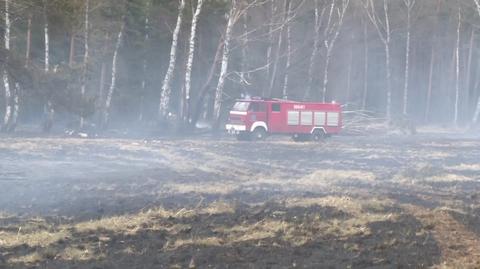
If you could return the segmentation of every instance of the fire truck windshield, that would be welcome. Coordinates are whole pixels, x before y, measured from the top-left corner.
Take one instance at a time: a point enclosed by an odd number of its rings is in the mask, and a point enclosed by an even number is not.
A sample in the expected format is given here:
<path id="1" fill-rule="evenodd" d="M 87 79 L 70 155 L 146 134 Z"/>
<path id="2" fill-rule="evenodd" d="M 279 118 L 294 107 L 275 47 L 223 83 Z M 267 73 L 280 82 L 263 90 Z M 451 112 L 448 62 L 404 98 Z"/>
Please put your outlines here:
<path id="1" fill-rule="evenodd" d="M 244 112 L 248 110 L 250 103 L 251 102 L 236 102 L 233 108 L 233 111 L 237 111 Z"/>

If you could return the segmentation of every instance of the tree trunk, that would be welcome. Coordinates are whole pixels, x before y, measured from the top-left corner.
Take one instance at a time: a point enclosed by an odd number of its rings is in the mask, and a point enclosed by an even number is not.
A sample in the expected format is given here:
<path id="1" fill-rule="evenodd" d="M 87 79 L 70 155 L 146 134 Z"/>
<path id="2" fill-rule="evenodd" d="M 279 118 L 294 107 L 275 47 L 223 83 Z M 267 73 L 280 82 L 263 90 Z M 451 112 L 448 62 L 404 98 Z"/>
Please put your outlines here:
<path id="1" fill-rule="evenodd" d="M 19 101 L 20 85 L 19 83 L 15 83 L 15 85 L 13 95 L 13 100 L 12 98 L 13 104 L 13 108 L 12 115 L 8 128 L 7 132 L 14 132 L 16 128 L 18 119 L 19 111 Z"/>
<path id="2" fill-rule="evenodd" d="M 407 30 L 406 47 L 405 74 L 404 81 L 403 102 L 403 115 L 407 115 L 408 109 L 408 105 L 409 83 L 409 70 L 410 50 L 411 28 L 411 11 L 415 4 L 415 0 L 404 0 L 405 4 L 407 7 Z"/>
<path id="3" fill-rule="evenodd" d="M 282 96 L 283 99 L 288 99 L 289 77 L 289 72 L 291 64 L 292 52 L 291 29 L 291 25 L 290 20 L 292 19 L 291 14 L 291 1 L 289 0 L 285 0 L 286 2 L 286 6 L 285 8 L 287 16 L 287 21 L 288 21 L 286 29 L 287 52 L 287 56 L 285 68 L 285 72 L 283 85 Z"/>
<path id="4" fill-rule="evenodd" d="M 188 58 L 186 66 L 185 83 L 185 98 L 184 103 L 185 107 L 183 116 L 183 120 L 186 122 L 191 121 L 190 109 L 191 101 L 190 103 L 191 95 L 191 77 L 194 57 L 195 49 L 195 43 L 197 27 L 199 16 L 201 12 L 204 1 L 202 0 L 198 0 L 197 6 L 194 14 L 192 18 L 191 30 L 189 44 Z"/>
<path id="5" fill-rule="evenodd" d="M 124 24 L 122 24 L 121 28 L 118 34 L 116 43 L 112 60 L 111 81 L 110 87 L 107 94 L 105 102 L 103 121 L 103 127 L 106 127 L 109 121 L 110 113 L 109 115 L 111 104 L 112 99 L 116 86 L 117 70 L 118 52 L 120 48 L 122 41 L 124 26 Z"/>
<path id="6" fill-rule="evenodd" d="M 10 87 L 9 78 L 7 70 L 8 58 L 7 54 L 7 62 L 4 66 L 3 75 L 3 80 L 5 93 L 4 98 L 5 96 L 5 111 L 2 130 L 7 131 L 11 119 L 12 111 L 12 93 Z M 10 8 L 10 0 L 5 0 L 5 22 L 4 41 L 4 45 L 7 52 L 10 48 L 10 32 L 11 28 L 10 13 L 9 6 Z"/>
<path id="7" fill-rule="evenodd" d="M 49 34 L 49 30 L 48 17 L 47 13 L 48 7 L 47 9 L 48 0 L 44 0 L 43 5 L 44 28 L 44 69 L 45 73 L 48 73 L 50 68 L 50 55 Z M 47 96 L 47 101 L 45 110 L 47 114 L 46 117 L 46 121 L 43 126 L 44 132 L 49 132 L 53 126 L 53 122 L 55 114 L 55 111 L 52 100 L 51 101 L 52 96 Z"/>
<path id="8" fill-rule="evenodd" d="M 478 120 L 480 116 L 480 96 L 479 94 L 475 111 L 472 121 L 472 122 L 474 125 L 478 123 Z M 477 8 L 477 12 L 480 17 L 480 4 L 479 0 L 474 0 L 475 3 Z"/>
<path id="9" fill-rule="evenodd" d="M 271 0 L 271 11 L 269 24 L 268 31 L 268 43 L 266 61 L 267 59 L 267 82 L 262 94 L 266 97 L 270 95 L 269 90 L 270 81 L 272 68 L 272 57 L 274 38 L 273 34 L 274 32 L 273 27 L 274 23 L 274 19 L 277 9 L 276 5 L 274 0 Z"/>
<path id="10" fill-rule="evenodd" d="M 368 97 L 368 78 L 369 72 L 368 74 L 369 66 L 369 58 L 368 37 L 368 26 L 366 21 L 364 21 L 364 74 L 363 89 L 362 106 L 362 110 L 366 110 L 367 103 Z"/>
<path id="11" fill-rule="evenodd" d="M 84 42 L 84 52 L 82 78 L 81 94 L 82 104 L 84 103 L 85 99 L 86 90 L 87 78 L 88 65 L 89 55 L 89 6 L 89 0 L 85 0 L 85 15 Z M 83 106 L 81 110 L 80 123 L 80 129 L 84 129 L 85 115 L 85 109 Z"/>
<path id="12" fill-rule="evenodd" d="M 70 38 L 70 43 L 69 60 L 69 67 L 72 68 L 73 68 L 75 55 L 75 34 L 73 28 L 72 31 Z"/>
<path id="13" fill-rule="evenodd" d="M 321 23 L 325 9 L 324 7 L 320 15 L 319 6 L 319 0 L 315 0 L 315 10 L 314 8 L 315 15 L 314 38 L 314 42 L 312 52 L 310 56 L 309 63 L 308 76 L 307 89 L 305 92 L 303 100 L 309 100 L 307 99 L 311 97 L 310 96 L 313 84 L 313 74 L 315 65 L 315 61 L 320 47 L 320 33 Z"/>
<path id="14" fill-rule="evenodd" d="M 270 83 L 268 89 L 267 96 L 265 97 L 271 97 L 272 95 L 273 89 L 275 85 L 276 75 L 278 67 L 278 64 L 283 44 L 283 34 L 285 26 L 285 24 L 289 22 L 287 21 L 288 17 L 286 10 L 285 9 L 285 14 L 282 23 L 278 37 L 277 46 L 276 50 L 275 57 L 273 60 L 273 65 L 270 78 Z M 286 0 L 284 1 L 288 1 L 290 0 Z"/>
<path id="15" fill-rule="evenodd" d="M 193 113 L 192 117 L 191 128 L 195 126 L 198 120 L 202 110 L 205 98 L 208 93 L 209 87 L 214 76 L 218 61 L 220 60 L 220 56 L 224 45 L 224 41 L 222 39 L 218 44 L 214 59 L 211 66 L 206 80 L 199 92 L 196 103 L 195 108 L 195 113 Z"/>
<path id="16" fill-rule="evenodd" d="M 244 89 L 244 92 L 246 92 L 246 86 L 249 85 L 249 78 L 250 80 L 248 69 L 249 69 L 248 54 L 249 33 L 248 32 L 248 10 L 246 10 L 243 15 L 242 17 L 243 25 L 243 32 L 242 41 L 241 52 L 242 56 L 241 63 L 241 74 L 240 72 L 241 83 Z"/>
<path id="17" fill-rule="evenodd" d="M 98 104 L 103 104 L 105 91 L 105 84 L 106 70 L 107 66 L 105 62 L 102 61 L 101 65 L 100 78 L 99 86 L 98 99 Z M 99 105 L 99 107 L 102 107 L 102 105 Z M 101 121 L 100 122 L 101 124 Z"/>
<path id="18" fill-rule="evenodd" d="M 475 44 L 475 28 L 472 28 L 470 40 L 469 50 L 468 55 L 466 71 L 466 77 L 465 79 L 466 83 L 465 100 L 470 100 L 471 82 L 471 78 L 472 68 L 471 70 L 472 64 L 472 60 L 474 52 L 473 52 Z M 469 115 L 470 112 L 471 104 L 469 101 L 466 106 L 466 110 Z"/>
<path id="19" fill-rule="evenodd" d="M 329 66 L 331 59 L 332 54 L 335 43 L 339 35 L 343 22 L 344 16 L 349 4 L 349 0 L 342 0 L 342 7 L 337 9 L 339 18 L 337 23 L 333 22 L 333 16 L 332 18 L 333 11 L 335 4 L 335 0 L 332 0 L 332 2 L 329 17 L 325 31 L 325 37 L 324 44 L 326 51 L 324 70 L 324 74 L 322 96 L 322 101 L 325 102 L 327 101 L 327 90 L 329 75 Z M 332 32 L 334 35 L 330 36 Z"/>
<path id="20" fill-rule="evenodd" d="M 144 117 L 144 109 L 143 109 L 146 91 L 147 69 L 148 65 L 147 58 L 147 51 L 146 47 L 144 47 L 144 52 L 142 70 L 141 92 L 140 94 L 139 115 L 138 119 L 139 121 L 143 121 Z M 148 43 L 150 39 L 150 26 L 149 15 L 148 10 L 150 9 L 151 3 L 149 0 L 147 3 L 147 14 L 145 15 L 144 36 L 144 46 L 146 46 Z"/>
<path id="21" fill-rule="evenodd" d="M 387 87 L 387 108 L 386 106 L 387 114 L 387 118 L 390 122 L 391 119 L 392 111 L 392 95 L 391 76 L 390 55 L 390 43 L 391 37 L 390 24 L 389 17 L 387 0 L 384 0 L 384 6 L 386 30 L 386 36 L 385 49 L 386 55 Z"/>
<path id="22" fill-rule="evenodd" d="M 168 68 L 164 79 L 162 85 L 162 89 L 159 107 L 159 119 L 163 119 L 167 116 L 169 107 L 171 91 L 171 82 L 173 78 L 176 62 L 178 38 L 180 33 L 184 13 L 185 5 L 185 0 L 180 0 L 180 4 L 178 10 L 179 14 L 178 15 L 175 29 L 174 29 L 170 54 L 170 59 Z"/>
<path id="23" fill-rule="evenodd" d="M 236 13 L 236 0 L 232 0 L 232 4 L 228 18 L 228 21 L 225 34 L 222 60 L 221 69 L 218 82 L 216 89 L 215 99 L 214 106 L 214 116 L 215 122 L 218 122 L 220 118 L 221 108 L 223 96 L 223 92 L 228 69 L 230 53 L 230 43 L 232 36 L 232 32 L 234 24 Z"/>
<path id="24" fill-rule="evenodd" d="M 373 0 L 368 0 L 370 1 L 362 2 L 364 6 L 367 15 L 370 20 L 375 27 L 379 36 L 381 40 L 384 45 L 385 52 L 386 72 L 386 82 L 387 86 L 386 99 L 386 117 L 389 122 L 391 122 L 392 106 L 392 93 L 391 80 L 390 51 L 390 47 L 391 35 L 389 14 L 388 1 L 386 0 L 383 1 L 384 19 L 384 24 L 380 25 L 380 21 L 376 12 Z"/>
<path id="25" fill-rule="evenodd" d="M 31 39 L 32 21 L 32 14 L 29 14 L 28 20 L 27 23 L 27 29 L 26 44 L 25 63 L 25 67 L 27 68 L 29 67 L 31 50 Z"/>
<path id="26" fill-rule="evenodd" d="M 349 51 L 349 58 L 347 72 L 347 91 L 346 102 L 347 106 L 350 102 L 351 96 L 351 81 L 353 65 L 353 46 L 350 46 Z M 353 33 L 351 41 L 353 45 L 354 39 L 355 39 Z"/>
<path id="27" fill-rule="evenodd" d="M 456 64 L 456 68 L 455 75 L 456 73 L 455 84 L 455 96 L 454 117 L 454 122 L 455 126 L 458 126 L 459 110 L 459 104 L 460 82 L 460 51 L 459 53 L 460 47 L 460 39 L 461 21 L 462 17 L 461 16 L 461 10 L 459 6 L 458 13 L 458 17 L 457 34 L 456 47 L 455 54 Z"/>
<path id="28" fill-rule="evenodd" d="M 48 0 L 44 0 L 44 4 L 43 8 L 44 8 L 43 12 L 44 20 L 44 40 L 45 44 L 44 51 L 44 68 L 45 72 L 49 72 L 49 60 L 50 62 L 49 53 L 49 26 L 47 14 L 47 6 Z"/>
<path id="29" fill-rule="evenodd" d="M 435 50 L 434 43 L 431 48 L 430 64 L 429 71 L 428 88 L 426 101 L 425 116 L 425 122 L 429 121 L 430 112 L 431 108 L 431 103 L 433 84 L 433 80 L 435 57 Z"/>

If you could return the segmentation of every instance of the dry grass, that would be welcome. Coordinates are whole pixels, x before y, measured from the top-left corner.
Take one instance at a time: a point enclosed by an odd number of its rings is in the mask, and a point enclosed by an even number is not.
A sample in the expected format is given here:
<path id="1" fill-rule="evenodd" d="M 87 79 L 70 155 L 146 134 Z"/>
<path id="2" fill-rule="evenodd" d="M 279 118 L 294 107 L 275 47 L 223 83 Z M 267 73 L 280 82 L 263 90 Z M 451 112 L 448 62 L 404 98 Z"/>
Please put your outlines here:
<path id="1" fill-rule="evenodd" d="M 25 233 L 20 230 L 16 233 L 6 232 L 0 232 L 0 247 L 13 247 L 21 245 L 26 245 L 32 247 L 46 247 L 52 244 L 61 240 L 64 240 L 71 235 L 66 229 L 61 229 L 57 231 L 48 231 L 42 230 Z"/>
<path id="2" fill-rule="evenodd" d="M 353 180 L 367 182 L 371 182 L 375 181 L 376 177 L 374 173 L 366 171 L 360 170 L 350 170 L 324 169 L 322 170 L 318 170 L 311 174 L 294 181 L 295 184 L 302 185 L 312 186 L 319 185 L 332 185 L 332 183 L 340 183 L 338 182 Z"/>

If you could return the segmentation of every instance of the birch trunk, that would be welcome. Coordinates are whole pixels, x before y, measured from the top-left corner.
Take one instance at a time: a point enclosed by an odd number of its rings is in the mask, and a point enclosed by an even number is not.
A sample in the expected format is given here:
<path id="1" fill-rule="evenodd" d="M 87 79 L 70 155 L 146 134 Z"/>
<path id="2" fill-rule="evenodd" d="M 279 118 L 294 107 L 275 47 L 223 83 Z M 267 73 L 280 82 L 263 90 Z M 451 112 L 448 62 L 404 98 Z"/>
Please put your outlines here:
<path id="1" fill-rule="evenodd" d="M 315 16 L 314 37 L 314 42 L 312 52 L 310 56 L 309 63 L 308 76 L 307 89 L 304 95 L 304 100 L 307 100 L 310 96 L 312 88 L 313 80 L 313 74 L 315 65 L 315 61 L 320 47 L 320 32 L 321 24 L 324 12 L 325 12 L 325 8 L 323 8 L 322 12 L 320 12 L 319 7 L 319 0 L 315 0 L 315 7 L 314 12 Z"/>
<path id="2" fill-rule="evenodd" d="M 335 0 L 332 0 L 330 12 L 327 24 L 325 31 L 325 36 L 324 45 L 326 49 L 325 63 L 324 68 L 324 74 L 322 96 L 322 101 L 325 102 L 327 101 L 327 90 L 329 75 L 329 66 L 331 59 L 332 54 L 335 43 L 338 37 L 343 24 L 344 16 L 348 7 L 350 0 L 342 0 L 342 6 L 337 8 L 338 19 L 337 23 L 332 22 L 333 20 L 333 12 L 335 5 Z"/>
<path id="3" fill-rule="evenodd" d="M 387 114 L 387 119 L 391 121 L 392 109 L 392 96 L 391 75 L 390 54 L 390 44 L 391 38 L 390 23 L 389 18 L 388 5 L 387 0 L 384 0 L 385 23 L 386 25 L 386 35 L 385 50 L 386 54 L 387 88 L 387 108 L 386 106 Z"/>
<path id="4" fill-rule="evenodd" d="M 143 112 L 144 100 L 146 92 L 147 69 L 148 66 L 147 61 L 147 50 L 145 46 L 144 50 L 144 56 L 142 68 L 142 72 L 141 91 L 140 96 L 139 115 L 138 120 L 142 122 L 144 117 Z M 147 14 L 145 15 L 144 36 L 144 44 L 147 45 L 150 39 L 150 24 L 148 11 L 150 8 L 151 4 L 150 0 L 148 3 L 147 1 Z"/>
<path id="5" fill-rule="evenodd" d="M 470 43 L 469 48 L 467 63 L 466 72 L 466 79 L 465 77 L 466 85 L 466 89 L 465 94 L 466 92 L 465 100 L 469 100 L 470 99 L 471 81 L 471 69 L 472 65 L 473 51 L 475 44 L 475 28 L 472 28 L 470 39 Z M 469 102 L 466 107 L 468 112 L 470 113 L 470 102 Z"/>
<path id="6" fill-rule="evenodd" d="M 170 100 L 171 90 L 171 82 L 174 75 L 174 71 L 176 63 L 178 39 L 180 32 L 183 19 L 183 15 L 185 7 L 185 0 L 180 0 L 180 4 L 178 10 L 179 13 L 177 19 L 176 26 L 173 33 L 169 64 L 167 71 L 162 84 L 162 89 L 159 107 L 159 119 L 165 118 L 168 112 Z"/>
<path id="7" fill-rule="evenodd" d="M 245 91 L 245 87 L 249 84 L 249 75 L 248 68 L 249 70 L 248 58 L 248 54 L 247 56 L 248 50 L 249 37 L 248 28 L 248 10 L 246 10 L 243 15 L 242 17 L 243 25 L 243 30 L 242 43 L 241 52 L 242 56 L 241 63 L 241 72 L 240 74 L 241 82 L 244 87 L 244 91 Z"/>
<path id="8" fill-rule="evenodd" d="M 461 10 L 459 6 L 458 13 L 458 14 L 457 36 L 455 54 L 456 63 L 455 74 L 456 75 L 455 82 L 455 96 L 454 117 L 454 122 L 455 126 L 458 126 L 459 110 L 459 104 L 460 82 L 459 78 L 460 74 L 460 52 L 459 54 L 460 41 L 461 19 L 462 19 L 461 14 Z"/>
<path id="9" fill-rule="evenodd" d="M 69 59 L 69 67 L 72 68 L 73 68 L 74 63 L 75 49 L 75 36 L 73 28 L 72 31 L 70 38 L 70 42 Z"/>
<path id="10" fill-rule="evenodd" d="M 99 97 L 99 104 L 102 104 L 103 104 L 105 91 L 105 84 L 106 70 L 107 66 L 105 62 L 102 62 L 101 65 L 100 77 L 99 88 L 98 99 Z M 101 105 L 99 106 L 102 107 Z"/>
<path id="11" fill-rule="evenodd" d="M 434 67 L 436 54 L 435 53 L 435 46 L 437 38 L 438 33 L 436 28 L 432 43 L 430 61 L 429 73 L 428 84 L 427 95 L 426 100 L 426 104 L 424 116 L 424 120 L 426 123 L 429 121 L 431 106 L 431 102 L 433 86 L 433 81 Z M 441 2 L 441 0 L 437 0 L 436 12 L 437 16 L 437 23 L 440 10 Z"/>
<path id="12" fill-rule="evenodd" d="M 44 0 L 44 4 L 43 8 L 44 8 L 43 12 L 44 20 L 44 36 L 45 48 L 44 55 L 44 68 L 45 72 L 49 72 L 49 47 L 49 26 L 47 14 L 47 6 L 48 0 Z"/>
<path id="13" fill-rule="evenodd" d="M 85 102 L 86 87 L 87 81 L 87 77 L 89 54 L 89 0 L 85 0 L 85 15 L 84 42 L 84 53 L 83 64 L 82 79 L 81 94 L 82 104 L 84 100 Z M 82 108 L 82 110 L 80 120 L 80 129 L 84 129 L 85 117 L 84 108 Z"/>
<path id="14" fill-rule="evenodd" d="M 121 28 L 118 34 L 116 43 L 112 60 L 111 81 L 110 87 L 107 93 L 104 110 L 103 122 L 103 126 L 106 127 L 109 121 L 110 113 L 109 115 L 113 95 L 116 87 L 117 69 L 118 52 L 121 46 L 123 34 L 124 26 L 124 24 L 122 24 Z"/>
<path id="15" fill-rule="evenodd" d="M 44 30 L 44 69 L 45 73 L 48 73 L 50 69 L 50 57 L 49 52 L 50 54 L 49 35 L 49 28 L 47 12 L 47 8 L 48 0 L 44 0 L 43 3 Z M 46 109 L 45 109 L 47 114 L 46 118 L 46 122 L 44 124 L 44 131 L 49 132 L 53 126 L 53 122 L 55 114 L 55 110 L 52 103 L 51 96 L 48 96 L 47 99 Z"/>
<path id="16" fill-rule="evenodd" d="M 415 4 L 415 0 L 404 0 L 404 2 L 407 8 L 407 31 L 406 46 L 405 75 L 404 82 L 403 103 L 403 115 L 407 115 L 408 105 L 409 83 L 409 69 L 410 51 L 411 29 L 411 12 Z"/>
<path id="17" fill-rule="evenodd" d="M 347 72 L 347 89 L 346 104 L 348 105 L 350 101 L 351 97 L 351 83 L 353 60 L 353 46 L 350 46 L 349 51 L 349 58 Z M 352 43 L 352 45 L 355 39 L 353 34 L 351 39 Z"/>
<path id="18" fill-rule="evenodd" d="M 7 132 L 13 132 L 15 129 L 17 125 L 18 116 L 19 114 L 19 99 L 20 87 L 19 83 L 15 83 L 14 91 L 13 96 L 13 109 L 11 119 L 8 128 Z"/>
<path id="19" fill-rule="evenodd" d="M 11 101 L 12 96 L 6 64 L 5 63 L 3 73 L 3 80 L 5 93 L 4 98 L 5 96 L 5 111 L 2 130 L 7 130 L 9 124 L 11 119 L 12 110 L 12 106 Z M 9 14 L 10 10 L 10 0 L 5 0 L 5 22 L 4 41 L 4 45 L 7 52 L 10 48 L 10 35 L 11 23 Z M 8 60 L 8 54 L 7 56 L 7 62 Z"/>
<path id="20" fill-rule="evenodd" d="M 284 18 L 281 25 L 280 30 L 278 37 L 277 46 L 276 50 L 275 57 L 273 60 L 273 65 L 270 78 L 270 84 L 269 84 L 267 97 L 271 97 L 275 83 L 276 75 L 278 67 L 278 64 L 282 47 L 283 45 L 283 34 L 286 22 L 288 24 L 287 20 L 288 18 L 286 10 L 284 11 L 285 13 Z M 286 0 L 284 1 L 288 1 L 290 0 Z"/>
<path id="21" fill-rule="evenodd" d="M 477 103 L 474 115 L 472 121 L 472 122 L 474 125 L 478 123 L 478 119 L 480 118 L 480 94 L 477 101 Z M 477 12 L 480 17 L 480 4 L 479 0 L 474 0 L 475 3 L 477 8 Z"/>
<path id="22" fill-rule="evenodd" d="M 364 21 L 364 72 L 363 91 L 362 106 L 362 110 L 366 110 L 368 95 L 368 78 L 369 72 L 368 74 L 369 68 L 369 58 L 368 37 L 368 26 L 366 21 Z"/>
<path id="23" fill-rule="evenodd" d="M 290 0 L 286 0 L 286 8 L 285 8 L 287 16 L 287 21 L 288 21 L 286 29 L 287 52 L 287 56 L 285 68 L 285 73 L 283 85 L 282 96 L 283 99 L 288 99 L 289 76 L 289 72 L 291 64 L 292 51 L 291 32 L 291 25 L 290 20 L 292 19 L 291 14 L 291 2 Z"/>
<path id="24" fill-rule="evenodd" d="M 29 16 L 27 22 L 27 30 L 26 43 L 25 62 L 25 67 L 27 68 L 29 67 L 31 50 L 31 39 L 32 21 L 32 14 L 29 14 Z"/>
<path id="25" fill-rule="evenodd" d="M 198 0 L 196 9 L 194 14 L 192 18 L 191 30 L 189 44 L 188 58 L 186 66 L 185 83 L 185 98 L 184 102 L 185 106 L 185 113 L 183 116 L 184 121 L 190 121 L 190 109 L 191 101 L 190 103 L 191 95 L 191 79 L 193 63 L 195 50 L 195 43 L 197 27 L 198 20 L 203 6 L 204 0 Z"/>
<path id="26" fill-rule="evenodd" d="M 431 101 L 433 85 L 433 73 L 435 61 L 435 52 L 434 45 L 432 45 L 431 51 L 429 72 L 428 85 L 427 96 L 426 101 L 425 118 L 425 122 L 428 122 L 430 114 L 431 106 Z"/>
<path id="27" fill-rule="evenodd" d="M 274 0 L 271 0 L 271 11 L 269 24 L 268 31 L 268 43 L 266 61 L 267 59 L 267 81 L 266 86 L 263 91 L 263 96 L 269 96 L 269 86 L 271 75 L 272 56 L 274 39 L 273 33 L 274 33 L 273 27 L 274 23 L 274 17 L 276 13 L 277 9 Z"/>
<path id="28" fill-rule="evenodd" d="M 391 79 L 390 50 L 391 34 L 389 14 L 388 1 L 386 0 L 383 1 L 384 21 L 385 22 L 381 22 L 375 10 L 374 0 L 369 0 L 363 3 L 367 15 L 377 31 L 379 37 L 384 45 L 385 54 L 386 70 L 386 81 L 387 85 L 386 100 L 386 116 L 388 121 L 391 122 L 392 106 L 392 98 Z"/>
<path id="29" fill-rule="evenodd" d="M 198 98 L 196 102 L 195 109 L 195 113 L 193 113 L 192 118 L 191 127 L 195 126 L 198 120 L 202 110 L 202 109 L 206 103 L 208 108 L 212 106 L 207 105 L 211 103 L 211 97 L 205 102 L 206 95 L 212 96 L 208 92 L 211 82 L 215 74 L 216 68 L 222 54 L 222 49 L 224 45 L 222 39 L 218 44 L 215 55 L 214 59 L 211 66 L 206 80 L 199 92 Z M 210 110 L 206 112 L 207 115 L 212 114 Z"/>
<path id="30" fill-rule="evenodd" d="M 232 32 L 234 24 L 236 13 L 236 0 L 232 0 L 232 4 L 228 18 L 228 21 L 225 34 L 224 43 L 223 53 L 221 67 L 220 75 L 216 89 L 214 105 L 214 118 L 216 122 L 220 119 L 220 115 L 223 96 L 223 92 L 228 69 L 230 53 L 230 43 L 232 36 Z"/>

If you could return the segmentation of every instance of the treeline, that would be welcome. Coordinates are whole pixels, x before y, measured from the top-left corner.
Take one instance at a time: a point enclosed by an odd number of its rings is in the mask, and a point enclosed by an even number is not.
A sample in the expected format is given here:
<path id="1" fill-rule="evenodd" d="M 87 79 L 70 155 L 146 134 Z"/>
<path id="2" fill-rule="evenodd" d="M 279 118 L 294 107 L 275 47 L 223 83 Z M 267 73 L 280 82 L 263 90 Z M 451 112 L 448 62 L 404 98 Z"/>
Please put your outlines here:
<path id="1" fill-rule="evenodd" d="M 53 128 L 102 129 L 115 127 L 152 126 L 164 130 L 173 126 L 191 129 L 200 121 L 217 126 L 223 121 L 232 102 L 242 96 L 257 96 L 344 103 L 347 110 L 370 110 L 391 119 L 402 116 L 424 124 L 449 124 L 460 126 L 477 124 L 480 113 L 480 63 L 479 46 L 480 4 L 478 0 L 448 1 L 444 0 L 119 0 L 2 0 L 2 24 L 3 48 L 0 52 L 3 93 L 0 97 L 1 131 L 12 132 L 21 124 L 40 126 L 47 132 Z"/>

